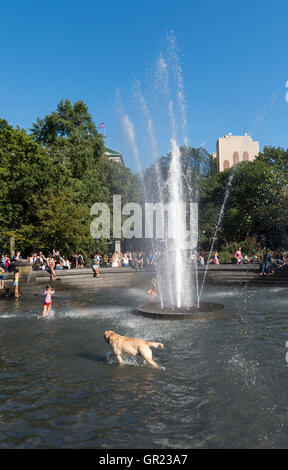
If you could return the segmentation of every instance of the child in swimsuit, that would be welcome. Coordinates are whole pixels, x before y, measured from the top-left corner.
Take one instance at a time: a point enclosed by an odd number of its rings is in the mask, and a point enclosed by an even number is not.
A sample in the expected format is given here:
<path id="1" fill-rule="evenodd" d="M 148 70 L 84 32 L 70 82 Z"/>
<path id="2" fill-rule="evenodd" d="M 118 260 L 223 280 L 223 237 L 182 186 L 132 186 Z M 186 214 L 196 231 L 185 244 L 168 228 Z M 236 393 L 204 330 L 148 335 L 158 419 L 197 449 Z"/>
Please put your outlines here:
<path id="1" fill-rule="evenodd" d="M 152 301 L 155 297 L 156 299 L 157 289 L 157 280 L 153 277 L 152 276 L 151 283 L 151 288 L 147 291 L 149 292 L 147 292 L 150 297 L 150 298 Z"/>
<path id="2" fill-rule="evenodd" d="M 13 285 L 15 289 L 14 290 L 14 294 L 16 298 L 20 297 L 19 290 L 18 292 L 19 278 L 21 277 L 18 269 L 16 269 L 15 272 L 14 280 Z"/>
<path id="3" fill-rule="evenodd" d="M 52 291 L 51 286 L 47 285 L 44 293 L 43 310 L 43 319 L 46 315 L 46 311 L 48 308 L 48 315 L 50 312 L 51 306 L 52 304 L 51 295 L 55 293 L 55 291 Z"/>

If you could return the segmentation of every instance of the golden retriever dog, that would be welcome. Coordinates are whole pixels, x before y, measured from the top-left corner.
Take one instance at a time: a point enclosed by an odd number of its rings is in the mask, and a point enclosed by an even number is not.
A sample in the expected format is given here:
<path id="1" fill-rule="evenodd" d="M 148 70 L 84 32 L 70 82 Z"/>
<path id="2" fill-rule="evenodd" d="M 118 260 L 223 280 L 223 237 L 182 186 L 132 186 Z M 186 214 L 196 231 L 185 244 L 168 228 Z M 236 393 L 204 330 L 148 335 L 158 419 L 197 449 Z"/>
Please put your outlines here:
<path id="1" fill-rule="evenodd" d="M 164 345 L 161 343 L 146 341 L 142 339 L 127 337 L 122 336 L 112 331 L 105 331 L 104 336 L 104 340 L 109 344 L 113 351 L 113 352 L 117 359 L 119 364 L 123 364 L 122 356 L 141 356 L 142 358 L 143 364 L 149 363 L 155 368 L 160 368 L 152 358 L 152 352 L 150 347 L 164 349 Z"/>

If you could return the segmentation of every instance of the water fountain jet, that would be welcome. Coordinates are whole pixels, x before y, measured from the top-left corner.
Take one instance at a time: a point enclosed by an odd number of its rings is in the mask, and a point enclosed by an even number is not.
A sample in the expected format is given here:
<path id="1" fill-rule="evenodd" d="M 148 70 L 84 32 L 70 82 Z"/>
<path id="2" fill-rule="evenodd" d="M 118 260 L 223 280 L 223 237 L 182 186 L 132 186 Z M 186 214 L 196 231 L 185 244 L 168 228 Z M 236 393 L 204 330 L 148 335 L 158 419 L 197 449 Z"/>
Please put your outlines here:
<path id="1" fill-rule="evenodd" d="M 168 233 L 169 231 L 169 223 L 172 228 L 172 234 L 166 233 L 164 240 L 152 242 L 156 248 L 156 255 L 158 292 L 161 302 L 151 302 L 138 308 L 138 313 L 150 317 L 165 319 L 210 319 L 218 317 L 224 314 L 224 309 L 223 305 L 210 302 L 200 302 L 198 287 L 197 253 L 198 235 L 198 204 L 190 204 L 190 227 L 188 232 L 186 228 L 186 204 L 184 200 L 183 173 L 180 150 L 175 139 L 171 139 L 172 147 L 170 167 L 165 189 L 168 196 L 168 201 L 161 200 L 162 220 L 164 220 L 164 208 L 169 206 Z"/>

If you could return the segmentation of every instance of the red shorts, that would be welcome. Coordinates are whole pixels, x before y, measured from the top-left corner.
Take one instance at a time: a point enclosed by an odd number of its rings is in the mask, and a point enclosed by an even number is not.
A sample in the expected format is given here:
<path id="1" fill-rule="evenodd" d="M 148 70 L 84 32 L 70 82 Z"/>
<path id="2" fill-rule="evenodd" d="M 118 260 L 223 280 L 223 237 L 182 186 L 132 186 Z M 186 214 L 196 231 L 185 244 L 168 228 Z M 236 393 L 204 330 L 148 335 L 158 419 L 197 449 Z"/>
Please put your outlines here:
<path id="1" fill-rule="evenodd" d="M 51 302 L 49 303 L 44 303 L 43 306 L 49 306 L 53 303 Z"/>

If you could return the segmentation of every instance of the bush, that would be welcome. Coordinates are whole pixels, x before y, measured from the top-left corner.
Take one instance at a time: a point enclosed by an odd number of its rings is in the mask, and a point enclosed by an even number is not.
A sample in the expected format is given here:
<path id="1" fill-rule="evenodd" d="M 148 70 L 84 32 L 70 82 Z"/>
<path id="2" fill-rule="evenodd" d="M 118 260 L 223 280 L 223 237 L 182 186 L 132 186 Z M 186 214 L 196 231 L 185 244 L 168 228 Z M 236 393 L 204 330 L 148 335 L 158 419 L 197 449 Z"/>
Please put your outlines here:
<path id="1" fill-rule="evenodd" d="M 233 256 L 231 253 L 223 251 L 218 253 L 219 259 L 220 264 L 227 263 L 231 264 L 234 257 L 234 253 Z"/>
<path id="2" fill-rule="evenodd" d="M 257 240 L 248 238 L 246 240 L 238 242 L 233 242 L 229 244 L 226 246 L 222 246 L 221 253 L 221 254 L 226 253 L 233 257 L 238 248 L 241 247 L 242 256 L 246 255 L 249 257 L 251 257 L 260 252 L 262 252 L 261 244 L 255 241 Z M 220 261 L 221 263 L 221 258 Z"/>

